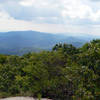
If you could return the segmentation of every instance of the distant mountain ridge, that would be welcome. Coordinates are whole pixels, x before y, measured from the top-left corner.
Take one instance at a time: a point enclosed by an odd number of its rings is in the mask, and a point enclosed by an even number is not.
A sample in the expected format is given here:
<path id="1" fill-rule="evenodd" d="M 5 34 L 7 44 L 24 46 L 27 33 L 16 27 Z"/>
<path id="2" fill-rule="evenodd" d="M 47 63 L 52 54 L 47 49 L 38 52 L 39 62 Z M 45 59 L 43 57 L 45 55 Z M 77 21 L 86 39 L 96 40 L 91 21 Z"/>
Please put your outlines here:
<path id="1" fill-rule="evenodd" d="M 41 50 L 48 50 L 52 48 L 56 43 L 61 43 L 59 42 L 63 43 L 74 44 L 72 45 L 79 47 L 81 46 L 85 43 L 91 40 L 92 38 L 89 37 L 75 36 L 59 34 L 53 34 L 40 32 L 34 31 L 14 31 L 10 32 L 0 33 L 0 53 L 5 54 L 18 54 L 18 55 L 33 51 L 37 52 Z"/>

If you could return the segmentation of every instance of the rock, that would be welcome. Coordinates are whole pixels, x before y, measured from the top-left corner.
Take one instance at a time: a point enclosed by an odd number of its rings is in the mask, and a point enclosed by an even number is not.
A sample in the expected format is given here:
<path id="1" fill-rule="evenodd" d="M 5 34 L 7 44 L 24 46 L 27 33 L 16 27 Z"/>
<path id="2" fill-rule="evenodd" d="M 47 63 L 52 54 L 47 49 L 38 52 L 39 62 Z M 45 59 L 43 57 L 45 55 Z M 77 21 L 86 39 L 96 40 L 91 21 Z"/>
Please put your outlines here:
<path id="1" fill-rule="evenodd" d="M 9 98 L 0 99 L 1 100 L 39 100 L 31 97 L 11 97 Z M 42 98 L 44 99 L 40 99 L 43 100 L 52 100 L 50 99 Z"/>

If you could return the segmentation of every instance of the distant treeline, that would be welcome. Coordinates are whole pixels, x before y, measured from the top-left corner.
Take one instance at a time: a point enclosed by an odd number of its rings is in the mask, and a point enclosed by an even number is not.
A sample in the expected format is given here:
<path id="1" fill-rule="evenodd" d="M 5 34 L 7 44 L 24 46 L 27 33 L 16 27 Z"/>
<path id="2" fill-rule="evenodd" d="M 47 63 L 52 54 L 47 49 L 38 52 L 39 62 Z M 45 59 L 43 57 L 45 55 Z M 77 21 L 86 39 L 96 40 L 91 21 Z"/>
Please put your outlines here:
<path id="1" fill-rule="evenodd" d="M 55 45 L 52 49 L 52 51 L 44 51 L 37 53 L 31 53 L 25 54 L 22 56 L 2 55 L 0 55 L 0 98 L 12 96 L 24 96 L 41 97 L 50 98 L 54 100 L 100 100 L 100 40 L 94 40 L 89 43 L 86 43 L 83 47 L 79 48 L 74 47 L 73 45 L 67 44 L 62 44 L 60 43 Z"/>

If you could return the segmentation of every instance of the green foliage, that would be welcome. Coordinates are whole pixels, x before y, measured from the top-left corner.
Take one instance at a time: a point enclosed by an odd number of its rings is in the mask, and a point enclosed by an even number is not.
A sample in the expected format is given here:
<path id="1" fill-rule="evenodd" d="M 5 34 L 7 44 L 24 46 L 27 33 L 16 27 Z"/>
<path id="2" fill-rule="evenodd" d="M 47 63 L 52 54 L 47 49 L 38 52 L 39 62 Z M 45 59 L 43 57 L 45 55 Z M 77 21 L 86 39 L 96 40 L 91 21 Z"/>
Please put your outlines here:
<path id="1" fill-rule="evenodd" d="M 89 43 L 86 43 L 83 47 L 79 48 L 77 48 L 71 45 L 67 44 L 57 44 L 53 47 L 52 51 L 44 51 L 37 53 L 29 53 L 22 56 L 14 56 L 0 55 L 0 98 L 12 96 L 31 96 L 36 97 L 40 100 L 41 98 L 42 97 L 47 98 L 51 98 L 54 100 L 100 100 L 100 84 L 99 86 L 100 80 L 100 40 L 94 40 Z"/>

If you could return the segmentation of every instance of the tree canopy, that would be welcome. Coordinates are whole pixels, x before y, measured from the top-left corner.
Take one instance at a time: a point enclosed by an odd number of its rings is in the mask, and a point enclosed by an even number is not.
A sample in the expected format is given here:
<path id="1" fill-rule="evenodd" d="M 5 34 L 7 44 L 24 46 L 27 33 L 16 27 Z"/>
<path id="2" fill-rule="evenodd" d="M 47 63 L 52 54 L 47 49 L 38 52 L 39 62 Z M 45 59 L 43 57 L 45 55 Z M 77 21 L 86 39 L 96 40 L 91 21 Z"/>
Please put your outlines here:
<path id="1" fill-rule="evenodd" d="M 80 48 L 77 48 L 70 44 L 62 44 L 60 43 L 55 45 L 52 49 L 52 51 L 44 51 L 37 53 L 31 53 L 25 54 L 22 56 L 0 55 L 0 98 L 12 96 L 29 96 L 38 97 L 39 94 L 43 97 L 50 98 L 54 100 L 99 100 L 100 98 L 100 84 L 99 86 L 100 80 L 100 40 L 94 40 L 89 43 L 87 43 Z"/>

